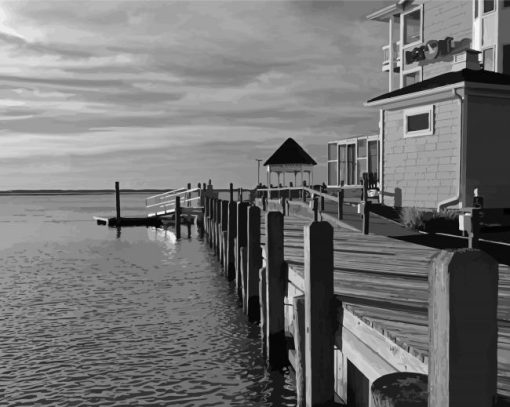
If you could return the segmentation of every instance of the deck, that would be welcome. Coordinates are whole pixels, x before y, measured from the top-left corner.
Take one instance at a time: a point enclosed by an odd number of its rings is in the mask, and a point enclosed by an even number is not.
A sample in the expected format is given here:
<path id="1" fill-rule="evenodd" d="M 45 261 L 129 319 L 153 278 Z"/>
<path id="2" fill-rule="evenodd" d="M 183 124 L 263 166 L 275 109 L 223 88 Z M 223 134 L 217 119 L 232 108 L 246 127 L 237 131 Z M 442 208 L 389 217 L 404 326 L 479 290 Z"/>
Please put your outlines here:
<path id="1" fill-rule="evenodd" d="M 334 274 L 335 294 L 339 295 L 345 308 L 371 328 L 393 341 L 399 348 L 413 356 L 426 370 L 428 361 L 428 273 L 431 261 L 439 250 L 383 236 L 365 235 L 334 226 Z M 500 265 L 498 313 L 498 394 L 510 398 L 510 268 L 505 265 Z M 284 216 L 284 255 L 289 267 L 289 278 L 299 291 L 304 291 L 304 235 L 303 228 L 311 220 L 290 216 Z M 261 224 L 261 242 L 265 242 L 265 223 L 262 219 Z"/>

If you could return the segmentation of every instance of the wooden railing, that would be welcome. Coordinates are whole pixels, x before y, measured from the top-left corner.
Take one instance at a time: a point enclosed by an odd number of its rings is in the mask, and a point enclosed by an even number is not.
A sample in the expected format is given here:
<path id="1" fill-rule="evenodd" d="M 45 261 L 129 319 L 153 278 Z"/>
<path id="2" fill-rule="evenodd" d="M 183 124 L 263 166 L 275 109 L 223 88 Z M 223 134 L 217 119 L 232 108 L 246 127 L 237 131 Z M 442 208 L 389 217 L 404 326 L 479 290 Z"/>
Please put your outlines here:
<path id="1" fill-rule="evenodd" d="M 180 205 L 183 207 L 201 207 L 201 188 L 180 188 L 178 189 L 146 198 L 147 217 L 160 216 L 174 213 L 176 208 L 176 198 L 180 197 Z"/>

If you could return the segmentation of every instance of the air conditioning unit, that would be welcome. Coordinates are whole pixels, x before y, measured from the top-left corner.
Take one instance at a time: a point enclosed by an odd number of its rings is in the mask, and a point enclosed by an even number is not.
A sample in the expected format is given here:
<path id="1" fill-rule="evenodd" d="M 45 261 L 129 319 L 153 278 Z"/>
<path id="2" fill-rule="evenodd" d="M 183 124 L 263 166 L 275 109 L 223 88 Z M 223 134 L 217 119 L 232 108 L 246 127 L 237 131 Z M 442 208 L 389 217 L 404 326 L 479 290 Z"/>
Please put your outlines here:
<path id="1" fill-rule="evenodd" d="M 454 55 L 453 60 L 452 71 L 459 71 L 463 69 L 480 70 L 481 68 L 478 55 L 481 52 L 471 49 L 466 49 L 461 52 Z"/>

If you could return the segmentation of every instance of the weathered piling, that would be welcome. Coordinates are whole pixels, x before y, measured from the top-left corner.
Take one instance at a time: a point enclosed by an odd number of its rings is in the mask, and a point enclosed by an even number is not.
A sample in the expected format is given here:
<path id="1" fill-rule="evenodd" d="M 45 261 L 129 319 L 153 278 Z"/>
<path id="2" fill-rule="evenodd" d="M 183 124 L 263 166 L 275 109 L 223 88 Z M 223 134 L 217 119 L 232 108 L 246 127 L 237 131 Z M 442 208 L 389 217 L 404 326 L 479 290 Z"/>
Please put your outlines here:
<path id="1" fill-rule="evenodd" d="M 119 183 L 117 180 L 115 183 L 116 207 L 116 223 L 117 227 L 120 226 L 121 222 L 120 200 L 120 190 Z"/>
<path id="2" fill-rule="evenodd" d="M 305 374 L 306 370 L 305 351 L 305 338 L 306 334 L 305 327 L 305 296 L 303 295 L 293 297 L 293 304 L 294 330 L 293 334 L 294 338 L 295 356 L 295 370 L 296 392 L 297 400 L 296 407 L 306 407 L 306 378 Z"/>
<path id="3" fill-rule="evenodd" d="M 208 239 L 208 232 L 209 234 L 208 226 L 209 210 L 209 206 L 208 201 L 209 203 L 209 198 L 206 193 L 204 196 L 204 228 L 206 235 L 206 239 Z"/>
<path id="4" fill-rule="evenodd" d="M 335 304 L 333 289 L 333 227 L 327 222 L 314 222 L 304 228 L 305 320 L 306 331 L 305 348 L 306 382 L 306 405 L 312 407 L 331 403 L 334 399 L 334 359 L 333 355 L 334 339 L 334 319 L 336 315 L 333 309 Z"/>
<path id="5" fill-rule="evenodd" d="M 429 378 L 428 382 L 429 406 L 434 407 L 448 406 L 453 407 L 492 407 L 497 391 L 497 311 L 498 289 L 498 263 L 485 253 L 478 250 L 463 249 L 455 251 L 443 251 L 435 258 L 429 274 Z"/>
<path id="6" fill-rule="evenodd" d="M 266 214 L 266 267 L 267 281 L 266 286 L 267 346 L 267 358 L 270 368 L 277 369 L 285 366 L 288 362 L 284 329 L 284 299 L 286 284 L 287 283 L 285 275 L 286 269 L 284 261 L 283 238 L 283 216 L 281 212 L 277 212 L 271 211 Z"/>
<path id="7" fill-rule="evenodd" d="M 229 202 L 233 202 L 233 183 L 230 183 L 229 186 Z"/>
<path id="8" fill-rule="evenodd" d="M 406 372 L 397 372 L 382 376 L 373 382 L 371 389 L 374 407 L 397 407 L 402 406 L 423 407 L 427 407 L 428 403 L 427 384 L 427 375 L 418 373 Z"/>
<path id="9" fill-rule="evenodd" d="M 267 355 L 266 349 L 267 347 L 267 287 L 266 289 L 267 281 L 267 276 L 266 267 L 261 267 L 259 271 L 259 288 L 260 322 L 260 330 L 261 334 L 262 346 L 264 357 L 268 356 Z"/>
<path id="10" fill-rule="evenodd" d="M 218 199 L 216 201 L 216 214 L 215 225 L 215 229 L 214 234 L 215 232 L 216 246 L 215 251 L 217 256 L 220 257 L 221 247 L 221 218 L 222 204 L 222 200 Z"/>
<path id="11" fill-rule="evenodd" d="M 233 201 L 230 201 L 228 207 L 228 219 L 227 242 L 227 258 L 226 256 L 227 264 L 227 277 L 229 281 L 233 281 L 236 277 L 235 258 L 235 252 L 234 240 L 236 236 L 237 222 L 237 203 Z"/>
<path id="12" fill-rule="evenodd" d="M 259 271 L 262 265 L 261 249 L 260 244 L 260 208 L 256 206 L 250 206 L 248 210 L 247 249 L 247 290 L 245 302 L 249 321 L 260 321 L 259 289 Z"/>
<path id="13" fill-rule="evenodd" d="M 175 230 L 176 238 L 180 240 L 181 234 L 181 211 L 180 198 L 178 195 L 175 199 L 175 214 L 174 212 L 175 220 Z"/>
<path id="14" fill-rule="evenodd" d="M 217 212 L 217 203 L 218 199 L 217 198 L 213 198 L 212 203 L 213 208 L 212 209 L 212 232 L 211 230 L 213 245 L 213 251 L 216 252 L 217 246 L 217 236 L 216 232 L 217 228 L 216 229 L 217 217 L 218 213 Z"/>
<path id="15" fill-rule="evenodd" d="M 229 205 L 228 201 L 223 200 L 221 201 L 220 230 L 220 238 L 221 242 L 220 259 L 221 264 L 225 267 L 226 262 L 225 259 L 226 258 L 225 254 L 226 248 L 224 235 L 225 235 L 228 228 L 228 205 Z"/>
<path id="16" fill-rule="evenodd" d="M 247 243 L 247 217 L 248 203 L 240 201 L 237 204 L 237 214 L 236 247 L 236 287 L 239 298 L 243 298 L 243 287 L 246 287 L 246 281 L 245 276 L 242 275 L 243 265 L 242 267 L 240 252 L 242 247 L 246 247 Z"/>

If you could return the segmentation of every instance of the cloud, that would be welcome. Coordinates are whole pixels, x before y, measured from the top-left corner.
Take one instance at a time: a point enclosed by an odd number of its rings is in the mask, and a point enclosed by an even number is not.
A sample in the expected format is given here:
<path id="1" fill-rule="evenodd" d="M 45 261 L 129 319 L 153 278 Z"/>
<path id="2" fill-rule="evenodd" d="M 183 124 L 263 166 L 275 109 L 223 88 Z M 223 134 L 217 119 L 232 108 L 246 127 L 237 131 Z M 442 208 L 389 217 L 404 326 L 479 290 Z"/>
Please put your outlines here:
<path id="1" fill-rule="evenodd" d="M 254 158 L 266 158 L 289 136 L 323 156 L 327 141 L 373 131 L 377 126 L 378 115 L 361 107 L 363 101 L 384 91 L 386 78 L 378 69 L 387 26 L 364 20 L 366 13 L 385 5 L 379 2 L 357 1 L 194 1 L 185 2 L 109 1 L 70 2 L 46 0 L 32 1 L 0 2 L 0 48 L 3 58 L 0 68 L 0 117 L 2 128 L 0 135 L 0 155 L 11 175 L 2 180 L 0 188 L 42 187 L 40 180 L 34 179 L 35 168 L 40 167 L 40 174 L 51 174 L 53 183 L 63 188 L 81 182 L 84 187 L 95 187 L 106 178 L 128 173 L 136 186 L 148 179 L 154 185 L 168 185 L 169 174 L 184 168 L 191 179 L 213 178 L 224 184 L 232 177 L 239 183 L 253 179 Z M 49 167 L 46 160 L 61 163 Z"/>

